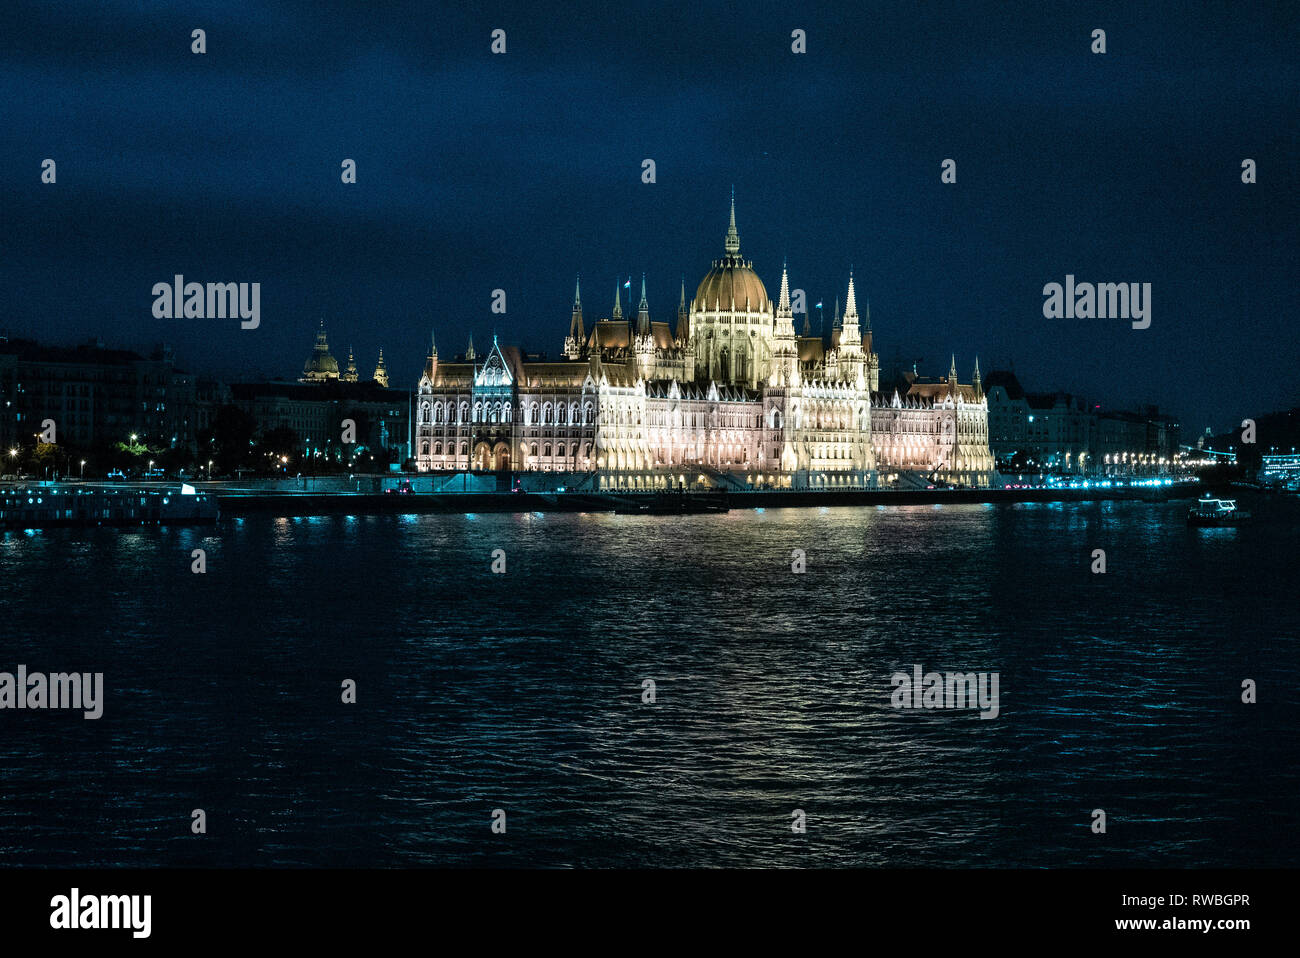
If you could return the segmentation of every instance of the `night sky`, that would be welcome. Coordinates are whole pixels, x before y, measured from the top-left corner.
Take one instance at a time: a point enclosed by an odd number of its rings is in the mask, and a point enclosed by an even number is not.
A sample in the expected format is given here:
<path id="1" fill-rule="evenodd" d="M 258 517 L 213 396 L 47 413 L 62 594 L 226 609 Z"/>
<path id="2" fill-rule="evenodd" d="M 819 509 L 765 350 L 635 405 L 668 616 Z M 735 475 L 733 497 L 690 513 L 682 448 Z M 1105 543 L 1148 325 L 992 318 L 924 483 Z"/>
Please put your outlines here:
<path id="1" fill-rule="evenodd" d="M 722 247 L 730 188 L 735 187 L 741 246 L 775 297 L 783 257 L 811 303 L 842 299 L 852 263 L 861 304 L 868 298 L 883 370 L 899 359 L 942 376 L 954 351 L 964 381 L 977 354 L 984 372 L 1012 364 L 1027 389 L 1077 391 L 1111 409 L 1152 402 L 1181 416 L 1188 433 L 1300 403 L 1297 229 L 1300 6 L 1204 3 L 1165 7 L 1076 3 L 844 4 L 842 10 L 787 3 L 687 4 L 567 3 L 538 10 L 530 4 L 149 2 L 8 3 L 0 29 L 0 222 L 0 330 L 66 344 L 97 335 L 111 345 L 142 349 L 168 341 L 183 367 L 236 379 L 298 375 L 322 317 L 340 361 L 351 343 L 366 376 L 381 345 L 395 386 L 415 384 L 433 327 L 443 356 L 499 338 L 557 356 L 567 329 L 575 274 L 581 273 L 587 323 L 611 311 L 616 277 L 647 275 L 652 317 L 674 321 L 681 275 L 690 295 Z M 155 320 L 150 288 L 178 272 L 189 280 L 262 283 L 261 328 L 244 332 L 234 320 Z M 1070 273 L 1080 281 L 1152 283 L 1152 324 L 1043 318 L 1043 286 Z M 357 160 L 358 184 L 340 183 L 342 159 Z M 57 160 L 58 184 L 40 183 L 43 158 Z M 207 30 L 207 54 L 189 52 L 194 27 Z M 507 30 L 507 54 L 490 53 L 492 29 Z M 957 160 L 957 184 L 940 183 L 940 162 Z M 1107 54 L 1090 53 L 1092 29 L 1106 29 Z M 1258 162 L 1258 183 L 1240 182 L 1244 157 Z M 496 287 L 507 290 L 507 315 L 489 311 Z M 790 52 L 793 29 L 807 31 L 807 54 Z M 642 159 L 656 160 L 657 183 L 641 183 Z"/>

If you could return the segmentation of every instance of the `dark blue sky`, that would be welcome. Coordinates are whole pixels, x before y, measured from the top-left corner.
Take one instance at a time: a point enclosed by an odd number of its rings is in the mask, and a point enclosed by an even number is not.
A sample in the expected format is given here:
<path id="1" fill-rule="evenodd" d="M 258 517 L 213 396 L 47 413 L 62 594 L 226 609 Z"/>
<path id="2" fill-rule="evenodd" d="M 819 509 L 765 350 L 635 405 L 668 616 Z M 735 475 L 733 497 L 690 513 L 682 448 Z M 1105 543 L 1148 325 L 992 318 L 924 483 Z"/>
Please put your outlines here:
<path id="1" fill-rule="evenodd" d="M 557 354 L 567 329 L 574 274 L 582 273 L 588 322 L 611 309 L 615 276 L 647 272 L 652 315 L 673 319 L 681 274 L 690 294 L 722 247 L 729 189 L 735 183 L 742 248 L 775 295 L 784 256 L 794 285 L 830 306 L 854 265 L 860 298 L 869 297 L 882 366 L 899 356 L 941 375 L 954 351 L 965 379 L 978 352 L 984 371 L 1011 363 L 1028 389 L 1074 389 L 1112 408 L 1153 401 L 1180 414 L 1189 431 L 1300 403 L 1300 352 L 1296 340 L 1300 6 L 1205 3 L 1171 6 L 1073 3 L 857 4 L 529 4 L 150 2 L 39 3 L 17 0 L 0 31 L 0 153 L 4 166 L 0 329 L 62 343 L 97 335 L 118 346 L 171 342 L 185 367 L 233 377 L 298 375 L 322 316 L 337 356 L 352 344 L 367 375 L 382 344 L 396 386 L 417 377 L 432 326 L 444 356 L 492 337 Z M 262 327 L 243 332 L 233 320 L 154 320 L 150 287 L 180 272 L 190 280 L 261 282 Z M 1153 283 L 1152 327 L 1139 332 L 1120 320 L 1044 320 L 1042 286 L 1070 273 L 1082 281 Z M 57 159 L 58 185 L 39 183 L 43 158 Z M 940 162 L 957 159 L 958 184 L 940 184 Z M 342 158 L 358 161 L 358 184 L 340 183 Z M 207 29 L 207 55 L 190 53 L 192 28 Z M 491 290 L 507 290 L 508 315 L 490 313 Z M 1257 160 L 1259 183 L 1241 184 L 1242 158 Z M 490 31 L 507 30 L 508 53 L 490 54 Z M 790 53 L 792 29 L 807 31 L 808 54 Z M 1090 53 L 1090 32 L 1106 29 L 1108 53 Z M 640 183 L 641 160 L 656 160 L 658 183 Z"/>

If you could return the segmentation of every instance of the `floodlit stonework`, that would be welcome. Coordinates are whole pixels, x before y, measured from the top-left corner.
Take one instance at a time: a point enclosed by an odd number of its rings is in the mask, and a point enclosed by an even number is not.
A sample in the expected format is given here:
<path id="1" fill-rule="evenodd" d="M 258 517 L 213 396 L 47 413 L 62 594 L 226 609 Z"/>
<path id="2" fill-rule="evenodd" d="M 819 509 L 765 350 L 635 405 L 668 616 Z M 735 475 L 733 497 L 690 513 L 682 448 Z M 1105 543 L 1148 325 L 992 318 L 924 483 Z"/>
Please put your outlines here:
<path id="1" fill-rule="evenodd" d="M 921 486 L 936 481 L 986 487 L 994 476 L 988 441 L 988 412 L 976 362 L 973 384 L 959 384 L 954 361 L 946 378 L 929 381 L 910 373 L 882 391 L 868 314 L 860 318 L 851 274 L 845 308 L 828 343 L 807 328 L 796 335 L 785 268 L 775 304 L 749 261 L 741 258 L 733 198 L 723 257 L 715 261 L 688 306 L 683 283 L 675 327 L 650 319 L 644 280 L 635 320 L 624 318 L 618 286 L 611 316 L 586 329 L 577 287 L 562 359 L 544 360 L 495 342 L 483 358 L 470 348 L 453 362 L 441 362 L 433 341 L 416 396 L 415 457 L 419 471 L 544 471 L 574 473 L 573 489 L 647 489 L 702 486 L 730 488 L 868 488 L 880 485 Z"/>

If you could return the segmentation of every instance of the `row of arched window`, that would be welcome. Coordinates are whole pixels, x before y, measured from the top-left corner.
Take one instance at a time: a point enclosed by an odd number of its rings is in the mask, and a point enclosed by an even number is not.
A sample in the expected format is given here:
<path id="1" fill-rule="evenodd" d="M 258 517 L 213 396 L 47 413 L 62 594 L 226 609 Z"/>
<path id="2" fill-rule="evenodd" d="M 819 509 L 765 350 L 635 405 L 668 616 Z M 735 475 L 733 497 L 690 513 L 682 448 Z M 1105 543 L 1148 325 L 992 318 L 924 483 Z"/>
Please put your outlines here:
<path id="1" fill-rule="evenodd" d="M 462 424 L 469 422 L 508 423 L 513 421 L 514 411 L 511 403 L 502 401 L 494 402 L 475 401 L 471 414 L 469 402 L 439 401 L 432 402 L 426 401 L 421 404 L 419 422 L 435 425 Z M 576 402 L 570 403 L 533 402 L 520 404 L 520 411 L 525 425 L 592 425 L 595 420 L 595 404 L 590 402 L 581 406 Z"/>

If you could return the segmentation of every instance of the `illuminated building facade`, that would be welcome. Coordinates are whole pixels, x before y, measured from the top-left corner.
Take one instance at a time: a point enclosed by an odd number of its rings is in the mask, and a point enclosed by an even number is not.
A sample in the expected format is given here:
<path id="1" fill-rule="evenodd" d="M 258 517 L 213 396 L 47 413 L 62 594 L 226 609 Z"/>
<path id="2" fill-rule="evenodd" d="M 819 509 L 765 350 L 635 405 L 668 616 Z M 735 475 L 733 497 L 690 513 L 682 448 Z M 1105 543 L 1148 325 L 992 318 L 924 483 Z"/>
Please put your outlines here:
<path id="1" fill-rule="evenodd" d="M 993 475 L 986 406 L 977 368 L 973 385 L 958 384 L 954 362 L 947 378 L 927 383 L 914 378 L 882 392 L 868 315 L 859 317 L 853 278 L 849 277 L 846 303 L 829 343 L 809 331 L 795 332 L 787 270 L 783 268 L 778 299 L 773 303 L 751 263 L 741 257 L 733 198 L 723 257 L 715 261 L 688 306 L 683 284 L 675 325 L 651 320 L 643 282 L 635 318 L 624 317 L 618 285 L 611 315 L 585 328 L 580 289 L 576 289 L 562 360 L 546 360 L 497 343 L 480 359 L 471 349 L 451 362 L 441 361 L 433 341 L 416 395 L 415 459 L 419 471 L 545 471 L 580 473 L 575 488 L 649 489 L 700 485 L 730 488 L 855 488 L 938 479 L 975 486 L 987 486 Z"/>

